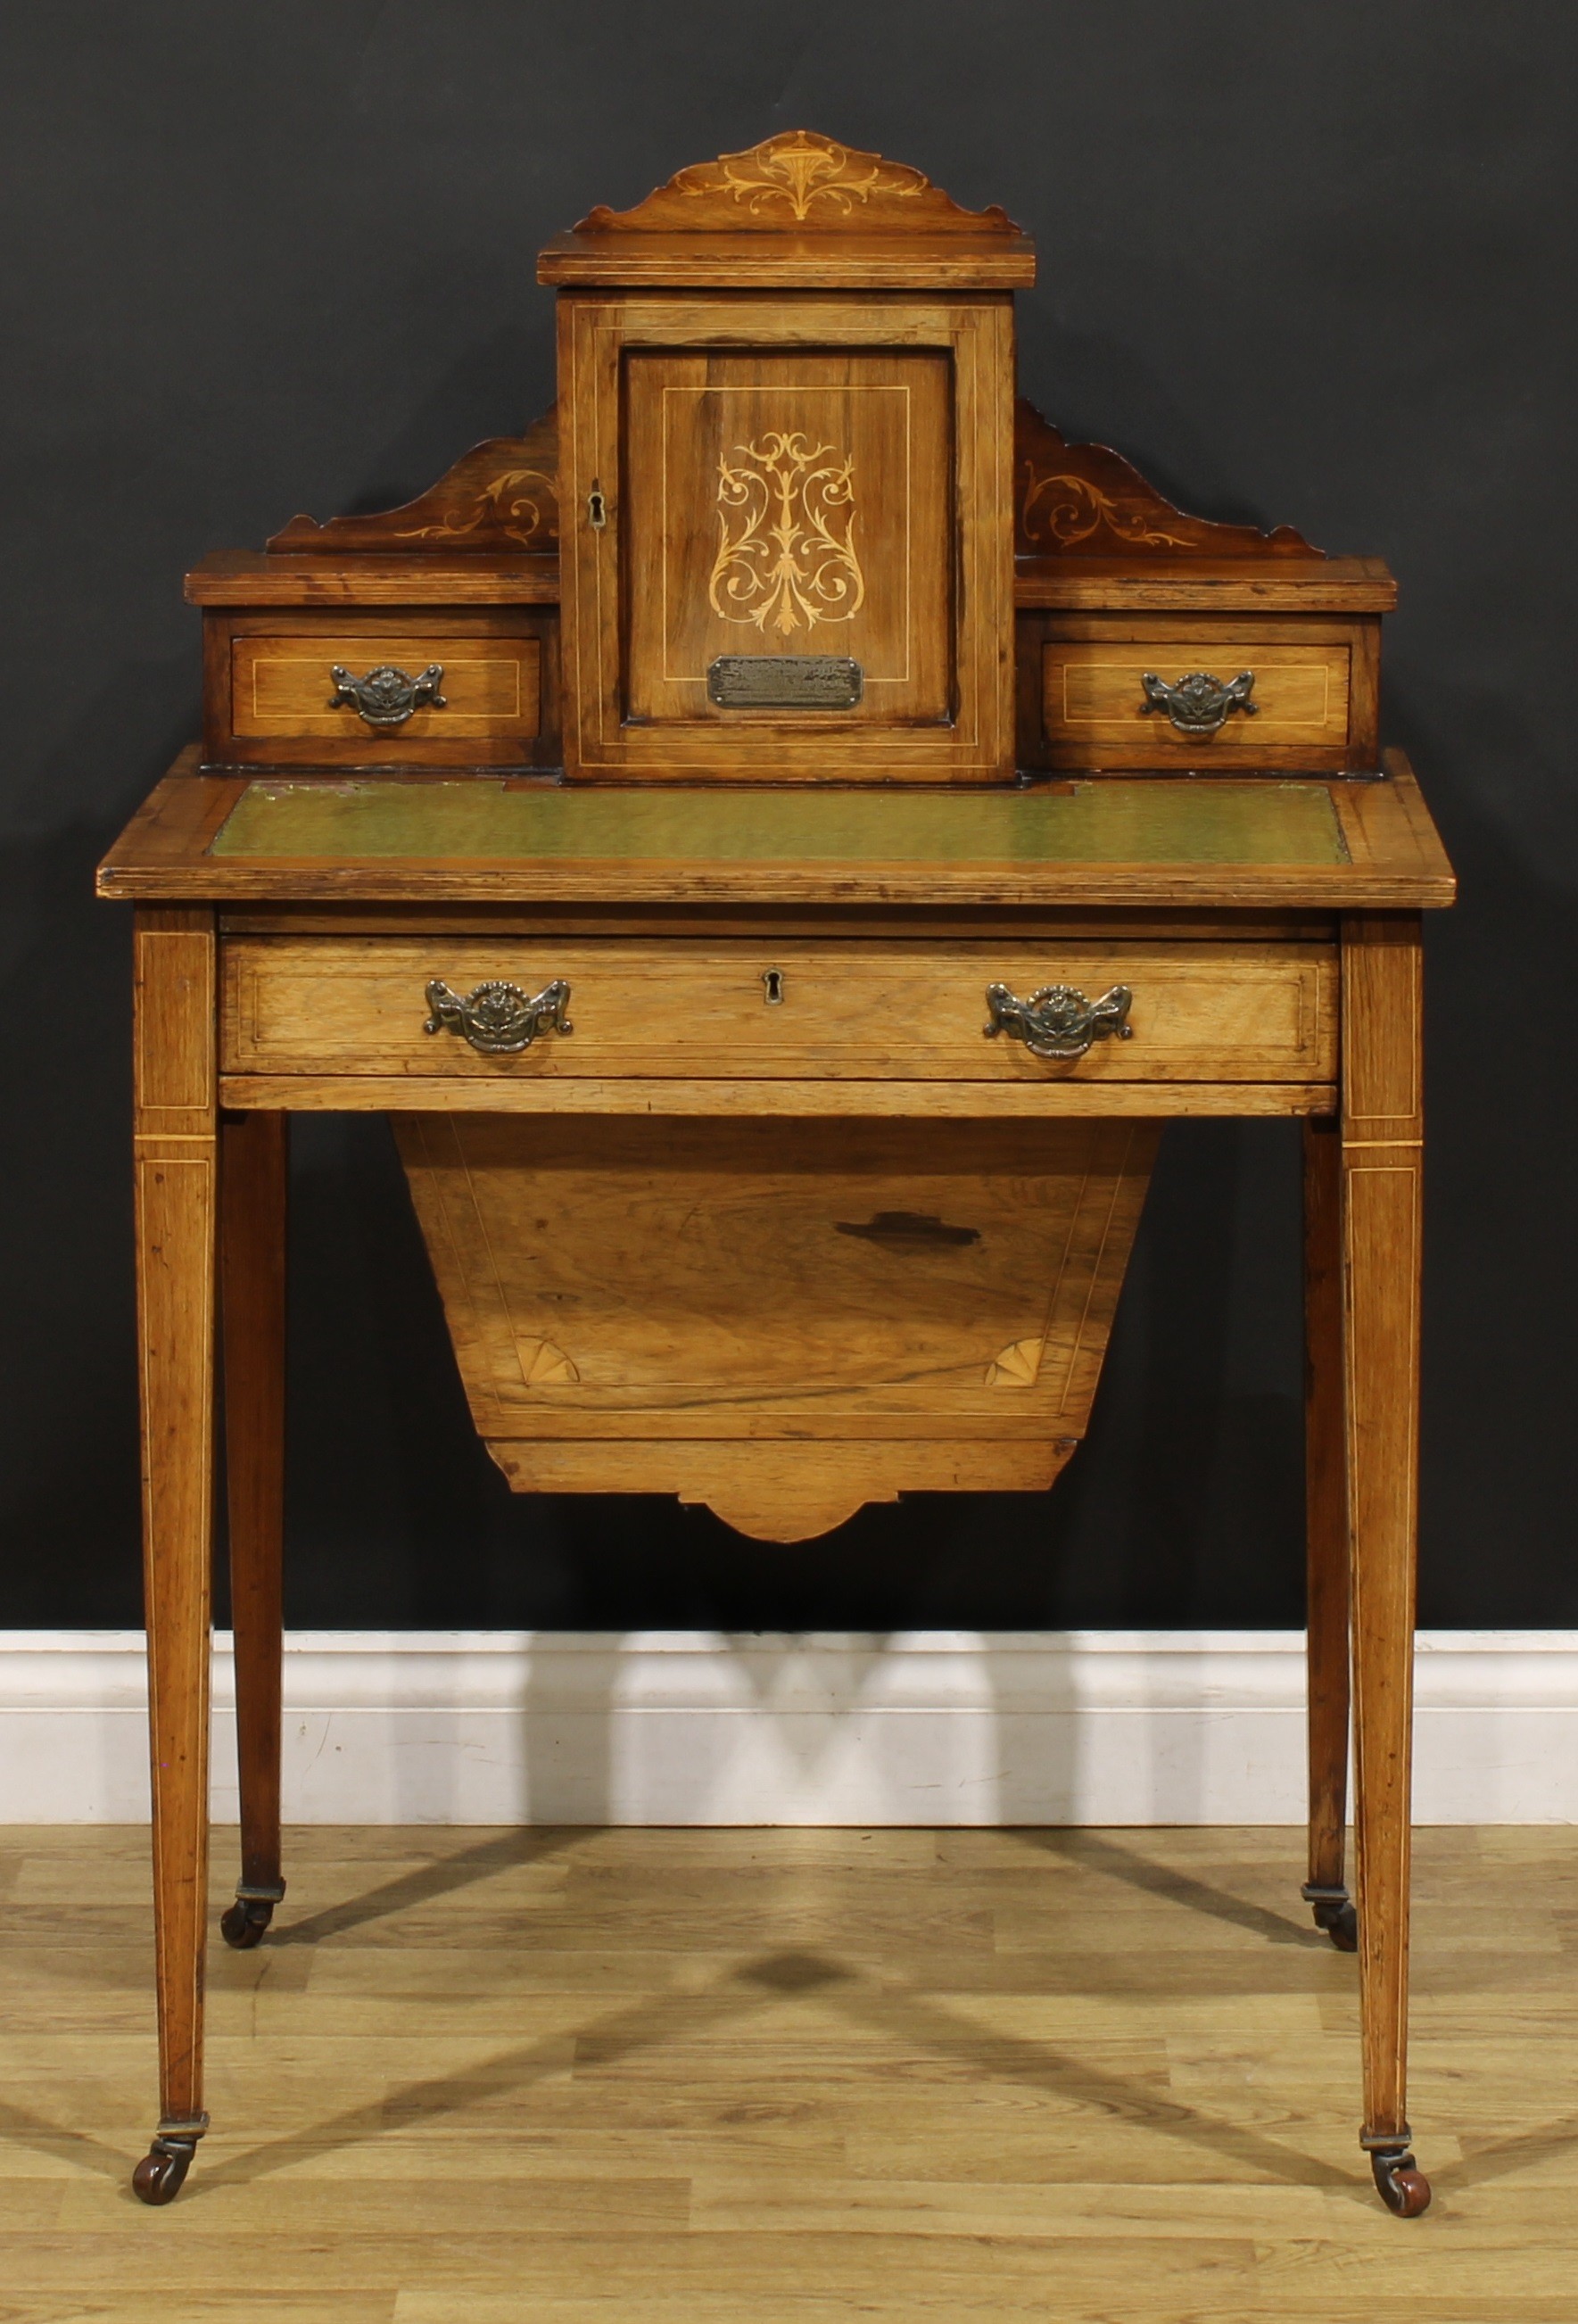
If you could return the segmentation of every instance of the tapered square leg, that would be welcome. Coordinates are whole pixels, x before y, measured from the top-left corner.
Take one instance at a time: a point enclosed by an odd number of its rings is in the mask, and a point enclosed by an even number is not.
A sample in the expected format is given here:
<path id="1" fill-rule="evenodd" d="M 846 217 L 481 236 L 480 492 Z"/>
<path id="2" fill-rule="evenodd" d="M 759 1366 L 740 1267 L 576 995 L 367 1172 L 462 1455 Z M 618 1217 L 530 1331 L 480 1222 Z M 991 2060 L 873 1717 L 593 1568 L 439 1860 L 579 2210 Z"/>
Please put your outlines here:
<path id="1" fill-rule="evenodd" d="M 242 1866 L 235 1903 L 220 1921 L 226 1941 L 241 1950 L 259 1942 L 284 1891 L 281 1862 L 281 1753 L 288 1116 L 281 1112 L 227 1114 L 220 1129 L 220 1236 L 227 1498 L 239 1772 Z"/>
<path id="2" fill-rule="evenodd" d="M 1412 2216 L 1428 2205 L 1430 2190 L 1409 2150 L 1407 2091 L 1413 1651 L 1415 1620 L 1422 1131 L 1420 1024 L 1421 966 L 1418 916 L 1369 914 L 1344 920 L 1343 944 L 1343 1206 L 1348 1521 L 1352 1547 L 1358 1908 L 1365 2113 L 1361 2143 L 1370 2153 L 1379 2190 L 1392 2209 Z"/>
<path id="3" fill-rule="evenodd" d="M 1344 1849 L 1350 1715 L 1350 1588 L 1344 1443 L 1342 1230 L 1342 1143 L 1336 1117 L 1308 1117 L 1304 1130 L 1308 1805 L 1307 1878 L 1302 1892 L 1321 1928 L 1346 1952 L 1357 1949 L 1356 1915 L 1345 1880 Z"/>
<path id="4" fill-rule="evenodd" d="M 214 922 L 211 911 L 158 908 L 138 911 L 135 928 L 135 1220 L 150 1716 L 154 1908 L 161 2109 L 156 2137 L 133 2183 L 144 2201 L 168 2202 L 178 2190 L 208 2120 L 202 2103 L 204 1978 L 208 1864 L 217 1165 Z"/>

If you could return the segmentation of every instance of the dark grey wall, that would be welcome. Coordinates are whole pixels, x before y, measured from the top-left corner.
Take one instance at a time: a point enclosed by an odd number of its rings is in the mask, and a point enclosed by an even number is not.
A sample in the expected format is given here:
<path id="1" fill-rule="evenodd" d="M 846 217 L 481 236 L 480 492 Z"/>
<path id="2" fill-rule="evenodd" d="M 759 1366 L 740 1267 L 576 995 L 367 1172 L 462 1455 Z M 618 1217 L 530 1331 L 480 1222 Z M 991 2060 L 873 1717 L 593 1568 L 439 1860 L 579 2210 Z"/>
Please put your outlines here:
<path id="1" fill-rule="evenodd" d="M 600 198 L 625 204 L 679 165 L 801 124 L 915 162 L 966 203 L 1000 200 L 1038 237 L 1042 283 L 1020 306 L 1023 385 L 1066 429 L 1115 443 L 1190 509 L 1299 527 L 1332 550 L 1384 552 L 1404 589 L 1387 641 L 1384 728 L 1415 756 L 1463 877 L 1463 904 L 1430 932 L 1431 1159 L 1423 1611 L 1430 1623 L 1578 1623 L 1567 1471 L 1573 1368 L 1573 1041 L 1578 829 L 1571 691 L 1574 263 L 1570 115 L 1578 19 L 1564 0 L 803 0 L 790 12 L 698 0 L 23 0 L 9 13 L 0 95 L 9 171 L 0 273 L 4 921 L 4 1360 L 0 1623 L 130 1622 L 138 1604 L 129 1240 L 126 916 L 89 899 L 92 862 L 196 724 L 198 637 L 179 576 L 207 549 L 256 544 L 284 518 L 404 498 L 475 438 L 523 424 L 551 399 L 551 301 L 532 281 L 538 244 Z M 663 1502 L 512 1502 L 471 1434 L 383 1125 L 313 1120 L 299 1137 L 290 1609 L 297 1622 L 814 1625 L 1297 1622 L 1300 1605 L 1297 1135 L 1280 1126 L 1206 1125 L 1170 1132 L 1089 1444 L 1053 1497 L 927 1500 L 867 1513 L 825 1545 L 768 1550 Z"/>

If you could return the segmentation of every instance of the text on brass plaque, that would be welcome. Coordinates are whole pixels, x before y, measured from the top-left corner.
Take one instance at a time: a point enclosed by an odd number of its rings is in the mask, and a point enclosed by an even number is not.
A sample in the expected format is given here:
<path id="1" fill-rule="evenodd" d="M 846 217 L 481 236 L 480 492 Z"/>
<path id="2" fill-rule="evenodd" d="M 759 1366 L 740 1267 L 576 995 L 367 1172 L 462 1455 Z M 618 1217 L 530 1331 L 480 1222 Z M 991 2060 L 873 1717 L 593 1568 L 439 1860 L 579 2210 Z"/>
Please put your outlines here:
<path id="1" fill-rule="evenodd" d="M 708 700 L 716 706 L 779 709 L 848 709 L 859 705 L 864 689 L 862 666 L 851 658 L 828 655 L 718 656 L 707 669 Z"/>

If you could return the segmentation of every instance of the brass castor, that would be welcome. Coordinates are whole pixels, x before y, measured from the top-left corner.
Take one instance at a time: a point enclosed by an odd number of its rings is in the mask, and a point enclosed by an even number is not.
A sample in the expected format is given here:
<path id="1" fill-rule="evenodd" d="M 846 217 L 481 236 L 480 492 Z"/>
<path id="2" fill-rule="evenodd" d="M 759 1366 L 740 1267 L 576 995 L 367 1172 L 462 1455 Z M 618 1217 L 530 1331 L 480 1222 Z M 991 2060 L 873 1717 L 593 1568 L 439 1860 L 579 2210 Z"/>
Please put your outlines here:
<path id="1" fill-rule="evenodd" d="M 1414 2218 L 1422 2215 L 1429 2207 L 1433 2194 L 1428 2180 L 1417 2167 L 1412 2151 L 1393 2149 L 1372 2152 L 1370 2160 L 1377 2190 L 1387 2207 L 1399 2218 Z"/>
<path id="2" fill-rule="evenodd" d="M 1326 1933 L 1336 1949 L 1347 1952 L 1355 1952 L 1358 1948 L 1358 1932 L 1356 1910 L 1344 1886 L 1326 1888 L 1307 1883 L 1301 1888 L 1301 1895 L 1310 1904 L 1315 1925 Z"/>
<path id="3" fill-rule="evenodd" d="M 157 2207 L 171 2203 L 185 2181 L 196 2151 L 197 2138 L 161 2135 L 154 2136 L 148 2154 L 134 2167 L 132 2181 L 134 2191 L 143 2203 Z"/>
<path id="4" fill-rule="evenodd" d="M 226 1943 L 235 1950 L 250 1950 L 256 1946 L 270 1925 L 274 1906 L 272 1901 L 238 1897 L 221 1916 L 220 1930 Z"/>

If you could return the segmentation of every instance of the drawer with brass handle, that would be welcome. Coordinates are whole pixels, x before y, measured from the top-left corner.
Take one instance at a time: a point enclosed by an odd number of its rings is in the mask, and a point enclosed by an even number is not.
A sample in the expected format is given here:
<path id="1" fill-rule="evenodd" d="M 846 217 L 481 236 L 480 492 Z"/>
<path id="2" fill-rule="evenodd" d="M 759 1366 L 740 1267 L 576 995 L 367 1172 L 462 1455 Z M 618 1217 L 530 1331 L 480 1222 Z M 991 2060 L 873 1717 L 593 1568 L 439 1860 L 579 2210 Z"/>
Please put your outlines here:
<path id="1" fill-rule="evenodd" d="M 530 608 L 383 613 L 351 610 L 208 616 L 205 748 L 213 762 L 291 765 L 535 765 L 543 756 L 548 664 L 543 615 Z"/>
<path id="2" fill-rule="evenodd" d="M 1364 771 L 1377 765 L 1376 670 L 1379 634 L 1374 622 L 1305 617 L 1057 616 L 1042 620 L 1035 729 L 1025 739 L 1027 761 L 1054 769 L 1101 770 Z"/>
<path id="3" fill-rule="evenodd" d="M 808 938 L 620 940 L 616 938 L 235 936 L 224 943 L 222 1060 L 226 1074 L 458 1077 L 891 1080 L 987 1084 L 1072 1076 L 1094 1080 L 1328 1083 L 1335 1074 L 1335 961 L 1332 946 L 1315 943 L 1037 940 L 896 942 Z"/>

